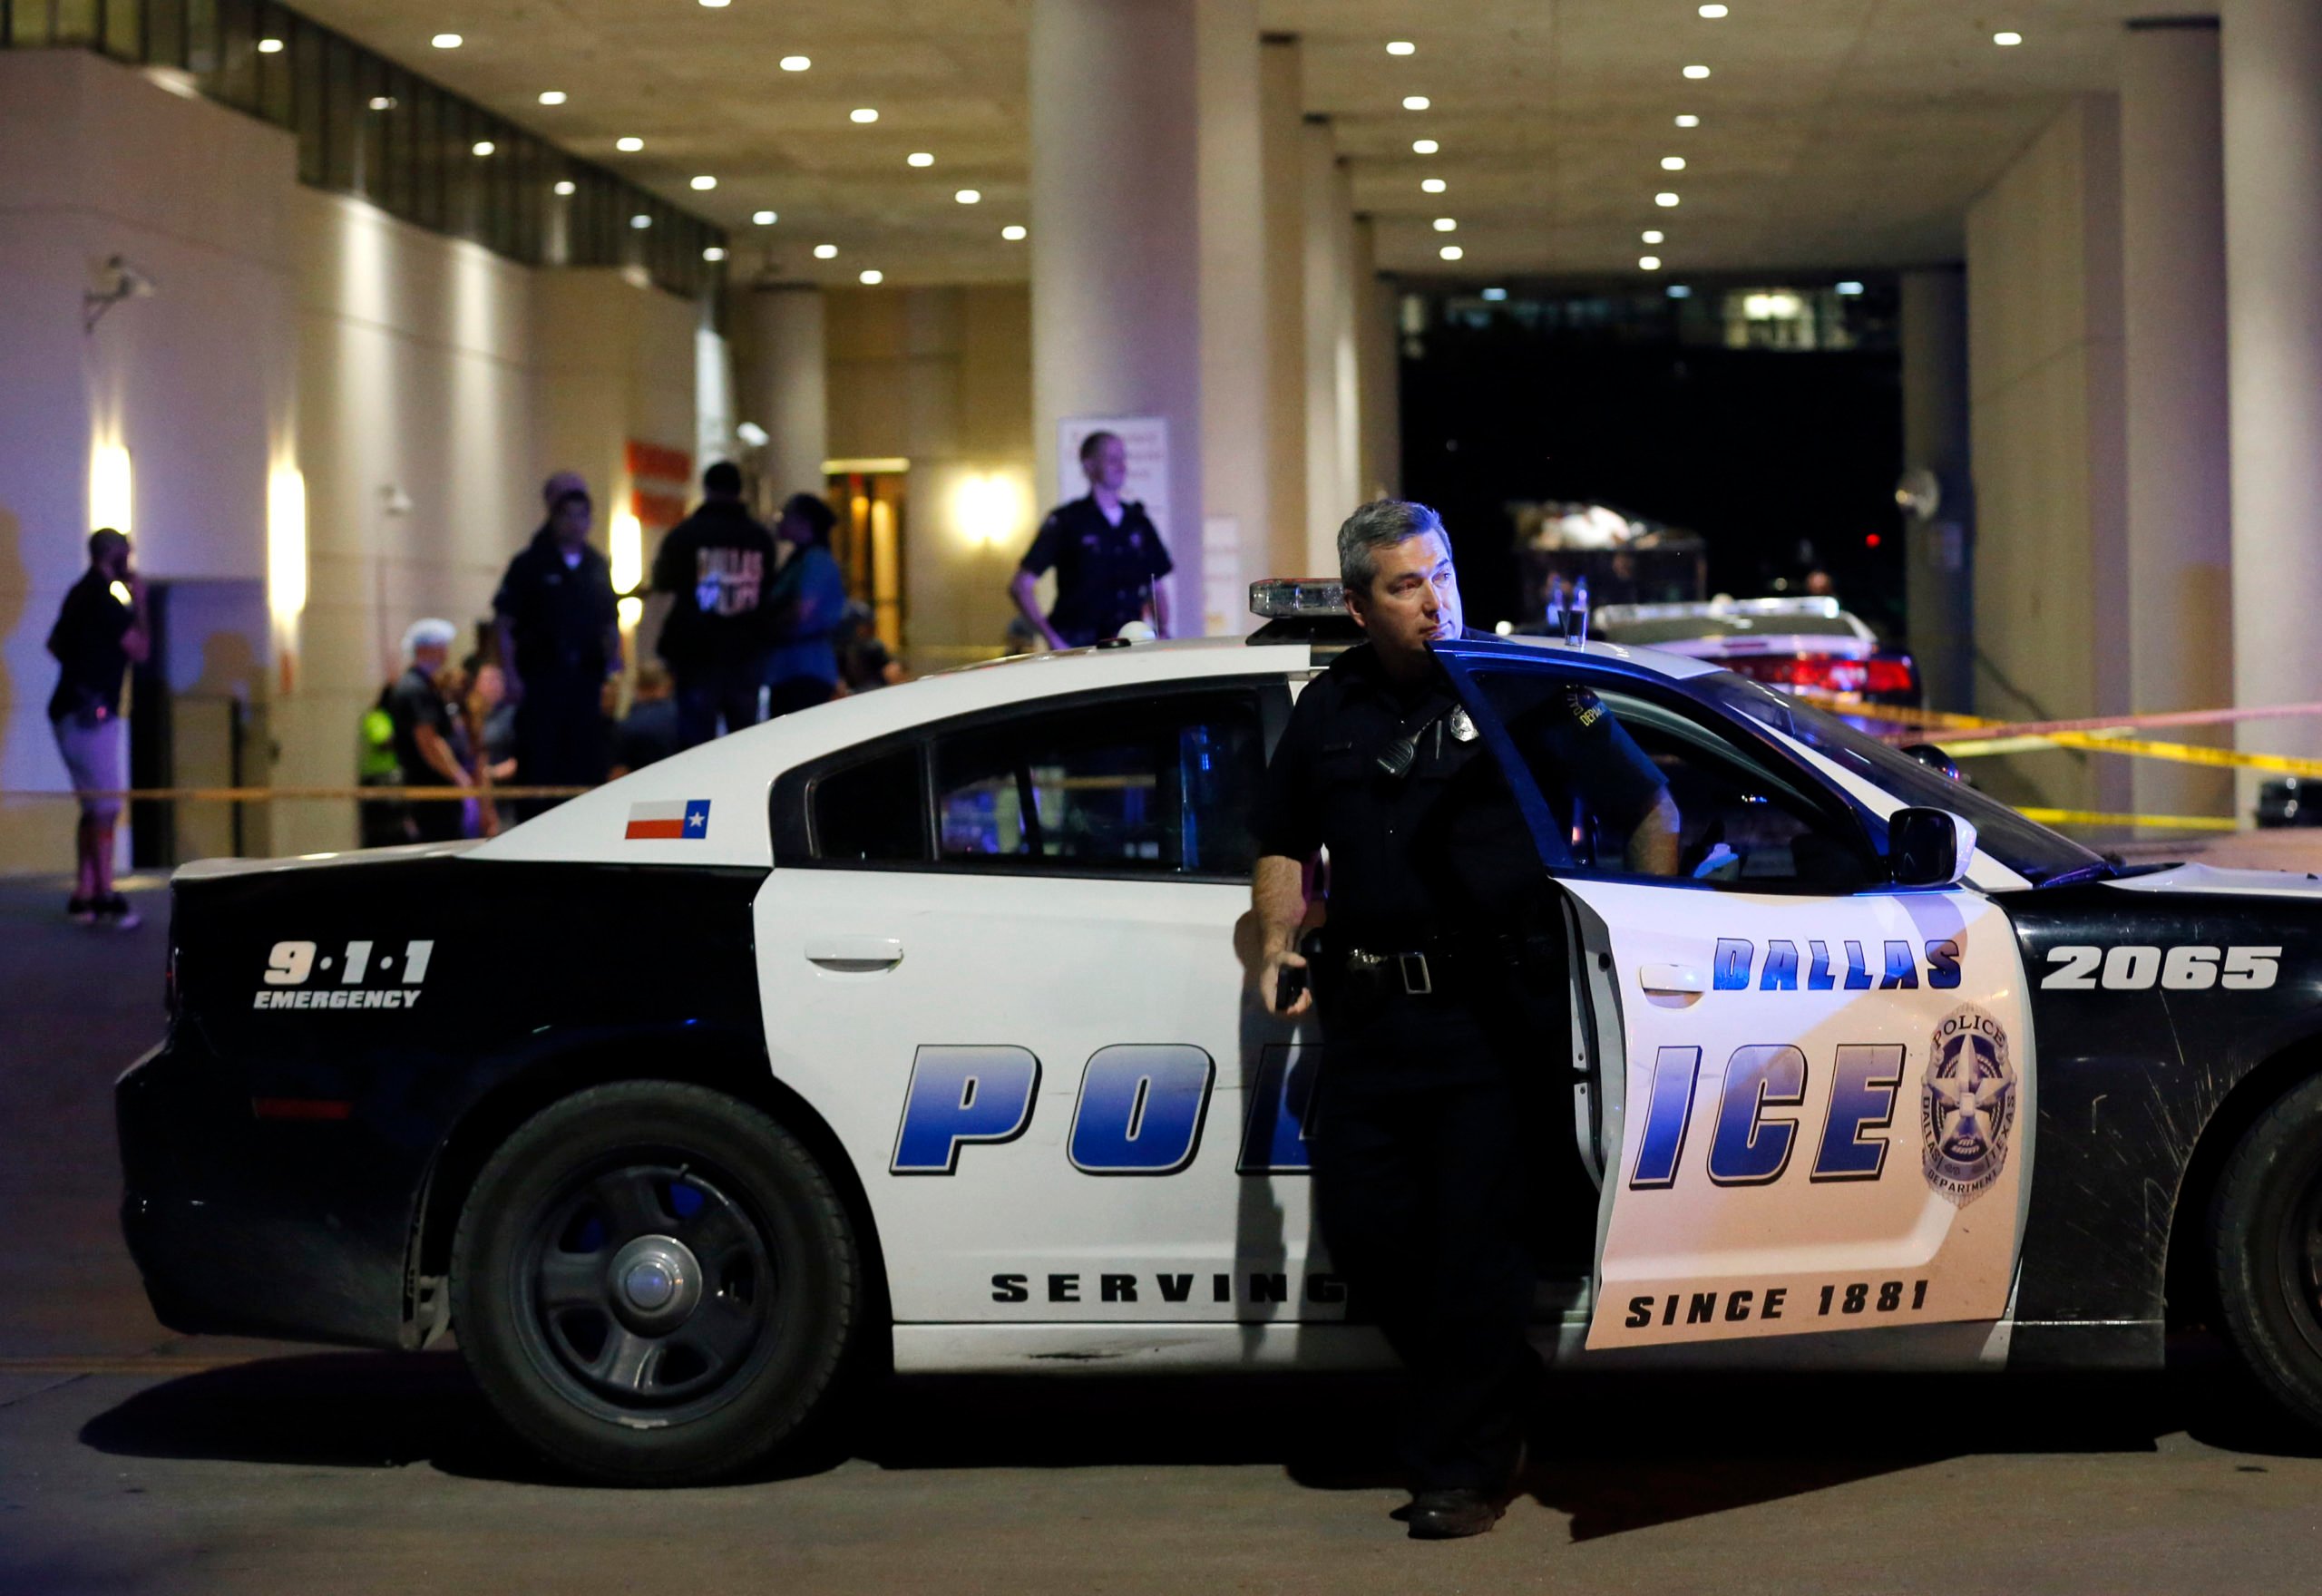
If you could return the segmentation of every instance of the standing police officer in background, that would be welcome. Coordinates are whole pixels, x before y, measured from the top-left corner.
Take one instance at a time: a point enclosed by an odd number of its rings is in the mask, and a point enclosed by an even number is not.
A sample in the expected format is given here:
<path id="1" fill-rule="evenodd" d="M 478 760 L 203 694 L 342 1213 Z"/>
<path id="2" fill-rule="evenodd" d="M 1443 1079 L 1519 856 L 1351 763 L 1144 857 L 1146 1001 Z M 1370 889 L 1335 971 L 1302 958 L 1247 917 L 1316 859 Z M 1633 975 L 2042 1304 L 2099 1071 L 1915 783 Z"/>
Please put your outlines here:
<path id="1" fill-rule="evenodd" d="M 1089 495 L 1057 507 L 1044 521 L 1010 582 L 1010 593 L 1023 616 L 1052 648 L 1085 647 L 1117 634 L 1127 623 L 1149 618 L 1156 637 L 1169 636 L 1169 615 L 1158 580 L 1173 570 L 1173 561 L 1141 503 L 1121 498 L 1127 469 L 1125 443 L 1117 433 L 1098 430 L 1083 439 L 1078 458 L 1090 486 Z M 1043 613 L 1034 594 L 1038 578 L 1052 568 L 1058 569 L 1057 601 L 1052 612 Z"/>
<path id="2" fill-rule="evenodd" d="M 1557 1054 L 1524 1016 L 1527 1000 L 1561 1003 L 1566 968 L 1537 957 L 1562 932 L 1528 936 L 1544 867 L 1506 782 L 1429 647 L 1466 635 L 1450 547 L 1435 511 L 1391 499 L 1361 506 L 1337 534 L 1346 605 L 1367 636 L 1304 689 L 1272 760 L 1257 810 L 1254 900 L 1263 939 L 1258 980 L 1268 1010 L 1303 1014 L 1314 996 L 1276 1006 L 1282 973 L 1310 968 L 1294 945 L 1308 915 L 1305 877 L 1320 848 L 1329 854 L 1323 951 L 1312 968 L 1327 1041 L 1313 1129 L 1313 1170 L 1322 1232 L 1360 1308 L 1381 1325 L 1409 1372 L 1397 1442 L 1414 1494 L 1407 1526 L 1415 1539 L 1482 1533 L 1498 1520 L 1521 1460 L 1525 1401 L 1538 1364 L 1526 1337 L 1531 1290 L 1525 1149 L 1546 1126 L 1522 1110 L 1528 1081 Z M 1631 871 L 1673 873 L 1678 818 L 1658 770 L 1588 694 L 1557 699 L 1548 725 L 1531 725 L 1572 793 L 1627 841 Z"/>

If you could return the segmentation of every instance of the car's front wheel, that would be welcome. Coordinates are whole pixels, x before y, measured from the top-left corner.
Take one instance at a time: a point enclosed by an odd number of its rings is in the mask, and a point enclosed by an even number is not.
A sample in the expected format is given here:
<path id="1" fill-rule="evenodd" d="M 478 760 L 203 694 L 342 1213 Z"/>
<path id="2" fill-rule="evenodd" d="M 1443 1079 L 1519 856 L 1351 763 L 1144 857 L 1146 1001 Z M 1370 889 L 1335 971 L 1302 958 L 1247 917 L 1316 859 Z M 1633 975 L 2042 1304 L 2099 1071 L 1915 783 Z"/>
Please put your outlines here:
<path id="1" fill-rule="evenodd" d="M 834 1388 L 863 1298 L 859 1251 L 846 1212 L 826 1173 L 796 1139 L 758 1109 L 703 1087 L 664 1082 L 626 1082 L 589 1089 L 549 1105 L 518 1129 L 483 1169 L 463 1211 L 453 1256 L 453 1307 L 460 1348 L 496 1410 L 522 1437 L 553 1460 L 599 1479 L 638 1484 L 682 1484 L 723 1475 L 756 1461 L 804 1426 Z"/>
<path id="2" fill-rule="evenodd" d="M 2266 1389 L 2305 1423 L 2322 1428 L 2322 1076 L 2285 1095 L 2248 1130 L 2231 1157 L 2212 1204 L 2211 1225 L 2224 1332 L 2246 1366 Z"/>

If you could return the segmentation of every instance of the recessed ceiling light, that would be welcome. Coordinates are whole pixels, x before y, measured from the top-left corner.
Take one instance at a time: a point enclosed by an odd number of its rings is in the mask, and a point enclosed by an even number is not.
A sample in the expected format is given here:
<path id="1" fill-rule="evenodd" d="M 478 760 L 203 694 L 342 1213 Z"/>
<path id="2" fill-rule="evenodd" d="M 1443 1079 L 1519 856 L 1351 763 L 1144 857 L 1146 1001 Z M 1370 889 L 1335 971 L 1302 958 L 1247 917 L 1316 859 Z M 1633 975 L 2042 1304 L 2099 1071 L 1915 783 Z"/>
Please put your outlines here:
<path id="1" fill-rule="evenodd" d="M 463 42 L 463 36 L 454 33 L 438 33 L 432 37 L 431 44 L 434 48 L 446 50 L 460 48 Z"/>
<path id="2" fill-rule="evenodd" d="M 397 102 L 393 96 L 373 96 L 368 102 L 368 108 L 375 112 L 384 112 L 395 109 Z"/>
<path id="3" fill-rule="evenodd" d="M 1662 191 L 1655 194 L 1654 200 L 1656 205 L 1664 208 L 1675 208 L 1680 202 L 1680 196 L 1673 191 Z"/>
<path id="4" fill-rule="evenodd" d="M 1701 5 L 1698 8 L 1698 15 L 1704 19 L 1715 20 L 1726 17 L 1730 14 L 1727 5 L 1712 3 Z"/>
<path id="5" fill-rule="evenodd" d="M 1994 34 L 1993 41 L 1995 45 L 2005 47 L 2019 45 L 2024 42 L 2024 36 L 2019 33 L 2012 31 L 2001 31 Z"/>
<path id="6" fill-rule="evenodd" d="M 571 180 L 560 180 L 553 186 L 553 192 L 559 197 L 570 197 L 577 191 L 577 185 Z"/>
<path id="7" fill-rule="evenodd" d="M 1690 286 L 1683 284 L 1671 284 L 1665 291 L 1670 299 L 1685 299 L 1692 296 L 1693 291 Z"/>
<path id="8" fill-rule="evenodd" d="M 1641 242 L 1649 245 L 1657 245 L 1663 242 L 1665 235 L 1661 229 L 1644 229 L 1641 235 Z"/>
<path id="9" fill-rule="evenodd" d="M 1448 261 L 1455 261 L 1463 258 L 1464 250 L 1459 245 L 1445 245 L 1439 249 L 1439 258 Z"/>
<path id="10" fill-rule="evenodd" d="M 1667 156 L 1661 159 L 1660 164 L 1663 170 L 1670 171 L 1678 171 L 1685 169 L 1686 161 L 1683 157 L 1674 156 Z"/>
<path id="11" fill-rule="evenodd" d="M 707 8 L 724 8 L 730 4 L 730 0 L 699 0 L 700 5 Z"/>
<path id="12" fill-rule="evenodd" d="M 838 247 L 834 244 L 824 243 L 815 247 L 813 252 L 816 259 L 828 259 L 835 258 L 838 253 Z"/>
<path id="13" fill-rule="evenodd" d="M 723 247 L 711 246 L 704 248 L 701 258 L 706 261 L 713 262 L 721 261 L 727 258 L 727 251 Z"/>
<path id="14" fill-rule="evenodd" d="M 1493 302 L 1502 302 L 1507 298 L 1507 290 L 1503 287 L 1488 287 L 1481 290 L 1481 297 L 1484 300 Z"/>
<path id="15" fill-rule="evenodd" d="M 808 70 L 812 63 L 809 57 L 799 54 L 783 56 L 778 63 L 780 69 L 785 72 L 803 72 Z"/>
<path id="16" fill-rule="evenodd" d="M 554 106 L 565 104 L 568 97 L 566 92 L 559 90 L 542 91 L 538 97 L 539 103 L 549 106 Z"/>
<path id="17" fill-rule="evenodd" d="M 1691 80 L 1701 80 L 1708 78 L 1711 74 L 1711 70 L 1706 64 L 1687 64 L 1683 70 L 1683 77 Z"/>
<path id="18" fill-rule="evenodd" d="M 1446 217 L 1439 217 L 1433 219 L 1432 226 L 1434 230 L 1446 233 L 1457 230 L 1458 224 L 1456 219 Z"/>
<path id="19" fill-rule="evenodd" d="M 858 274 L 858 281 L 866 286 L 876 286 L 883 281 L 883 273 L 877 269 L 864 269 Z"/>
<path id="20" fill-rule="evenodd" d="M 761 209 L 753 213 L 752 220 L 756 226 L 774 226 L 778 219 L 777 213 L 770 209 Z"/>
<path id="21" fill-rule="evenodd" d="M 934 158 L 932 152 L 919 151 L 910 153 L 906 158 L 907 165 L 915 168 L 925 168 L 933 165 Z"/>
<path id="22" fill-rule="evenodd" d="M 652 225 L 652 217 L 644 213 L 636 213 L 630 217 L 630 225 L 633 229 L 643 230 L 649 229 Z"/>
<path id="23" fill-rule="evenodd" d="M 1413 152 L 1421 155 L 1431 155 L 1438 152 L 1439 146 L 1437 141 L 1430 139 L 1420 139 L 1414 141 L 1411 146 Z"/>
<path id="24" fill-rule="evenodd" d="M 1413 42 L 1398 40 L 1388 42 L 1384 48 L 1390 55 L 1407 56 L 1415 54 L 1416 46 Z"/>
<path id="25" fill-rule="evenodd" d="M 257 43 L 258 53 L 269 54 L 280 53 L 284 48 L 284 43 L 279 37 L 262 37 Z"/>
<path id="26" fill-rule="evenodd" d="M 641 138 L 630 136 L 616 139 L 616 150 L 624 152 L 636 152 L 643 150 L 643 141 Z"/>
<path id="27" fill-rule="evenodd" d="M 1022 241 L 1027 236 L 1027 229 L 1022 224 L 1010 224 L 1001 229 L 1002 238 L 1010 241 Z"/>
<path id="28" fill-rule="evenodd" d="M 1861 281 L 1849 279 L 1838 282 L 1835 286 L 1835 292 L 1840 297 L 1860 297 L 1865 291 L 1865 285 Z"/>
<path id="29" fill-rule="evenodd" d="M 874 122 L 879 119 L 879 112 L 874 108 L 863 107 L 853 110 L 850 113 L 850 121 L 859 124 L 865 124 Z"/>
<path id="30" fill-rule="evenodd" d="M 956 191 L 954 198 L 957 202 L 963 205 L 972 205 L 980 202 L 982 197 L 980 190 L 971 188 L 964 188 Z"/>
<path id="31" fill-rule="evenodd" d="M 713 190 L 717 186 L 717 180 L 715 176 L 707 174 L 694 176 L 690 180 L 690 187 L 696 191 L 706 191 Z"/>
<path id="32" fill-rule="evenodd" d="M 1448 185 L 1445 180 L 1439 178 L 1429 178 L 1422 180 L 1420 187 L 1423 192 L 1433 194 L 1445 192 Z"/>
<path id="33" fill-rule="evenodd" d="M 1661 269 L 1662 262 L 1659 257 L 1652 255 L 1646 255 L 1640 258 L 1637 264 L 1641 270 L 1653 271 Z"/>
<path id="34" fill-rule="evenodd" d="M 1674 124 L 1681 128 L 1697 128 L 1700 124 L 1700 119 L 1698 115 L 1688 113 L 1681 113 L 1674 117 Z"/>
<path id="35" fill-rule="evenodd" d="M 493 141 L 477 141 L 472 147 L 472 153 L 478 157 L 487 157 L 494 153 L 496 147 Z"/>
<path id="36" fill-rule="evenodd" d="M 1427 95 L 1405 95 L 1400 102 L 1403 109 L 1415 112 L 1428 110 L 1430 106 L 1430 100 Z"/>

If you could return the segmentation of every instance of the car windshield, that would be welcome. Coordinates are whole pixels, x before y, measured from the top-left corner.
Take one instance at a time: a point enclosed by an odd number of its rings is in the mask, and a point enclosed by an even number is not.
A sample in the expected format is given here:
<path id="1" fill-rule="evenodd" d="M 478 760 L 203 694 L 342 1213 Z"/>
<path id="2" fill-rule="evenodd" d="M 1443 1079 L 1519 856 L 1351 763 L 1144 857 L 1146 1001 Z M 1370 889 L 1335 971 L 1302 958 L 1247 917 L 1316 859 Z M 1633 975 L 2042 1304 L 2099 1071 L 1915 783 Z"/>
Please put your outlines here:
<path id="1" fill-rule="evenodd" d="M 1976 827 L 1977 846 L 2036 886 L 2112 873 L 2102 856 L 2029 820 L 2017 812 L 1858 730 L 1839 718 L 1738 676 L 1718 672 L 1688 685 L 1722 707 L 1797 739 L 1849 771 L 1916 806 L 1941 809 L 1965 818 Z"/>
<path id="2" fill-rule="evenodd" d="M 1701 614 L 1683 617 L 1662 617 L 1601 621 L 1597 631 L 1604 640 L 1634 646 L 1654 646 L 1673 641 L 1738 637 L 1831 635 L 1851 638 L 1858 635 L 1845 617 L 1810 614 L 1771 614 L 1756 616 Z"/>

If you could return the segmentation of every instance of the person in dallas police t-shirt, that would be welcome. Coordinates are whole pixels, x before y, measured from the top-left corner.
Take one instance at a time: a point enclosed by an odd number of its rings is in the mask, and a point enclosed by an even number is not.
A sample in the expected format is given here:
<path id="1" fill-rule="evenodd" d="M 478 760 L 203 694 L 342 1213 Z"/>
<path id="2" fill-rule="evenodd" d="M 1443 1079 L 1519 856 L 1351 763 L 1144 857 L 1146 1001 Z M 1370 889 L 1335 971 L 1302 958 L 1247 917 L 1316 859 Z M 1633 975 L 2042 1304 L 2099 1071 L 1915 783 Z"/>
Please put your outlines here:
<path id="1" fill-rule="evenodd" d="M 667 534 L 652 564 L 651 587 L 673 598 L 658 647 L 676 683 L 678 749 L 694 746 L 717 735 L 721 718 L 728 733 L 757 723 L 765 664 L 773 641 L 766 598 L 776 565 L 774 538 L 742 503 L 742 477 L 734 463 L 719 461 L 703 472 L 704 502 Z"/>

